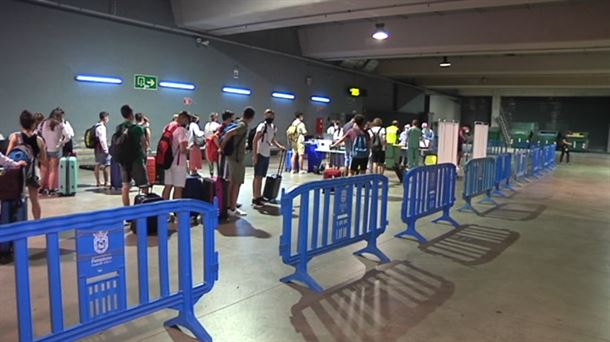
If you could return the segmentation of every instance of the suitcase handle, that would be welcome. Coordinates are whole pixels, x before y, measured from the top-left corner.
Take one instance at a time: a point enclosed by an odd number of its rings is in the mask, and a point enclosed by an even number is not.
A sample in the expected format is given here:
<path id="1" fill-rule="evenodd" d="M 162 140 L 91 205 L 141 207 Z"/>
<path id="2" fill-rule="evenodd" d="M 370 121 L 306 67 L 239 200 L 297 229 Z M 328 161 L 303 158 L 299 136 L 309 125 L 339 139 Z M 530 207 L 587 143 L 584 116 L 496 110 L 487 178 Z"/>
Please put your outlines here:
<path id="1" fill-rule="evenodd" d="M 280 176 L 282 175 L 284 169 L 286 156 L 287 154 L 287 149 L 283 149 L 281 153 L 280 161 L 277 174 Z"/>

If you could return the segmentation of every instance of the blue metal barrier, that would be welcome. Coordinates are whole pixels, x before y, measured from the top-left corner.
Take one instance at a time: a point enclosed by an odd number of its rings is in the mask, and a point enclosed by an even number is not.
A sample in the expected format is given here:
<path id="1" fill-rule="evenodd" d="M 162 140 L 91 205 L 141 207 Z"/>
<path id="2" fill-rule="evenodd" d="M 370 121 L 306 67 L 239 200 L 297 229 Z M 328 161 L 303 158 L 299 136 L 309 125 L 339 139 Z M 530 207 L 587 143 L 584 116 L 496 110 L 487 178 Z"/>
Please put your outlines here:
<path id="1" fill-rule="evenodd" d="M 545 170 L 549 170 L 555 167 L 556 163 L 555 157 L 556 151 L 556 144 L 549 144 L 551 145 L 546 145 L 543 149 L 543 167 Z"/>
<path id="2" fill-rule="evenodd" d="M 427 216 L 442 211 L 443 213 L 441 217 L 434 220 L 433 222 L 446 221 L 450 223 L 455 227 L 459 227 L 459 223 L 450 216 L 450 210 L 453 206 L 455 202 L 455 191 L 457 174 L 455 165 L 451 163 L 445 163 L 441 164 L 415 168 L 405 173 L 403 177 L 403 183 L 404 193 L 401 212 L 402 221 L 407 224 L 406 230 L 400 233 L 395 235 L 396 237 L 411 236 L 416 238 L 419 242 L 424 243 L 428 241 L 416 230 L 416 220 L 422 217 Z"/>
<path id="3" fill-rule="evenodd" d="M 487 154 L 490 155 L 497 155 L 508 152 L 507 151 L 507 147 L 503 141 L 499 140 L 489 140 L 488 143 L 487 150 Z"/>
<path id="4" fill-rule="evenodd" d="M 504 153 L 496 156 L 495 161 L 496 162 L 495 169 L 495 191 L 491 194 L 499 196 L 504 197 L 506 196 L 502 191 L 503 189 L 514 190 L 511 184 L 512 172 L 512 154 L 508 153 Z"/>
<path id="5" fill-rule="evenodd" d="M 387 226 L 388 180 L 385 176 L 373 174 L 354 177 L 316 181 L 303 184 L 287 192 L 282 189 L 281 208 L 283 219 L 283 230 L 280 240 L 279 252 L 285 264 L 295 267 L 295 273 L 280 280 L 284 282 L 300 281 L 316 292 L 323 292 L 322 288 L 307 271 L 307 264 L 313 257 L 362 241 L 367 241 L 367 246 L 353 254 L 369 253 L 377 256 L 383 263 L 391 260 L 377 248 L 377 239 L 385 230 Z M 298 210 L 297 226 L 293 227 L 293 212 L 296 206 Z M 313 204 L 313 211 L 308 210 Z"/>
<path id="6" fill-rule="evenodd" d="M 528 153 L 524 151 L 514 153 L 514 179 L 517 181 L 527 181 L 526 176 L 527 178 L 528 168 L 529 168 L 528 163 Z"/>
<path id="7" fill-rule="evenodd" d="M 539 177 L 542 171 L 543 167 L 543 152 L 541 148 L 535 147 L 530 150 L 531 160 L 531 171 L 530 175 L 534 177 Z"/>
<path id="8" fill-rule="evenodd" d="M 464 167 L 464 187 L 463 198 L 467 203 L 457 211 L 470 211 L 477 212 L 472 205 L 472 198 L 482 194 L 486 194 L 486 197 L 478 203 L 485 203 L 485 202 L 497 205 L 497 203 L 490 197 L 495 184 L 496 174 L 496 166 L 494 158 L 489 157 L 485 158 L 473 159 L 467 162 Z"/>
<path id="9" fill-rule="evenodd" d="M 187 328 L 201 341 L 213 340 L 194 315 L 194 304 L 205 294 L 211 291 L 218 276 L 218 254 L 215 250 L 214 235 L 218 220 L 218 206 L 194 200 L 177 200 L 49 218 L 41 220 L 3 225 L 0 229 L 0 242 L 15 241 L 15 279 L 19 341 L 74 341 L 164 309 L 178 310 L 178 316 L 166 322 L 165 326 L 181 326 Z M 45 235 L 47 244 L 46 261 L 47 261 L 51 332 L 44 336 L 35 336 L 32 308 L 28 238 Z M 64 322 L 64 295 L 62 285 L 62 263 L 60 257 L 60 233 L 74 232 L 76 240 L 76 256 L 78 287 L 79 323 L 68 327 Z M 125 270 L 125 246 L 124 223 L 127 219 L 137 222 L 137 272 L 138 304 L 128 306 L 128 280 Z M 202 214 L 203 230 L 203 280 L 193 285 L 193 263 L 190 220 L 191 211 Z M 148 217 L 157 217 L 158 237 L 158 272 L 159 296 L 151 299 L 149 279 L 149 250 L 147 233 Z M 171 212 L 176 213 L 178 220 L 178 269 L 170 273 L 178 277 L 178 288 L 171 289 L 170 275 L 168 217 Z"/>

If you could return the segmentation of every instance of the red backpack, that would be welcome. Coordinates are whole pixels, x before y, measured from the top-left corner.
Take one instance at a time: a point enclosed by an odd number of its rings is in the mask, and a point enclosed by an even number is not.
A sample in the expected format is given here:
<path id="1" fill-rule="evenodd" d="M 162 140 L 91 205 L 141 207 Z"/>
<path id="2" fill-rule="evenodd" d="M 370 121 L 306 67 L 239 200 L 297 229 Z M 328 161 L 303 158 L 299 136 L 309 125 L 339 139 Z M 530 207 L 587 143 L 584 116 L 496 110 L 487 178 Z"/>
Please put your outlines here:
<path id="1" fill-rule="evenodd" d="M 165 129 L 159 141 L 157 146 L 156 157 L 156 163 L 157 167 L 161 167 L 162 169 L 166 170 L 170 168 L 173 162 L 174 157 L 173 156 L 172 144 L 173 138 L 173 132 L 180 126 L 177 124 L 169 124 Z"/>

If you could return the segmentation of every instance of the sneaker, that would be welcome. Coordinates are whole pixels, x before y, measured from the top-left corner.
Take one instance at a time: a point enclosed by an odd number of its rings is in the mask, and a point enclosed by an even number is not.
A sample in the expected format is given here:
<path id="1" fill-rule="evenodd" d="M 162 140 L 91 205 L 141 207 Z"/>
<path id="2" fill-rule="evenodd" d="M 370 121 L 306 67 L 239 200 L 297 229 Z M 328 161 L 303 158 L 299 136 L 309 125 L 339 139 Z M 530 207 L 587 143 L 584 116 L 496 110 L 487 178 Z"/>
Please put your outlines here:
<path id="1" fill-rule="evenodd" d="M 262 198 L 252 199 L 252 206 L 257 209 L 263 208 L 264 206 L 264 202 L 263 204 Z"/>
<path id="2" fill-rule="evenodd" d="M 247 214 L 239 209 L 237 207 L 235 210 L 229 209 L 228 208 L 227 212 L 229 216 L 237 217 L 242 216 L 246 216 Z"/>
<path id="3" fill-rule="evenodd" d="M 236 206 L 236 208 L 241 208 L 242 206 L 242 204 L 241 203 L 237 203 Z"/>
<path id="4" fill-rule="evenodd" d="M 303 174 L 307 174 L 307 171 L 303 170 L 302 170 L 298 173 Z"/>

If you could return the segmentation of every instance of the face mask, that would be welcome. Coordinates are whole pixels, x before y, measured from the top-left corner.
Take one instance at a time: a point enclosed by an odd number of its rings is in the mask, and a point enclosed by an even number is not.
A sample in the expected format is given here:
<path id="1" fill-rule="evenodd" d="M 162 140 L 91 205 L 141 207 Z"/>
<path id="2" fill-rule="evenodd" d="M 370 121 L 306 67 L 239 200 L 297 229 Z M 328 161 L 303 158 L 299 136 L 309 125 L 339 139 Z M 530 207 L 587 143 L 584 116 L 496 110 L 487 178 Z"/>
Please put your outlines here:
<path id="1" fill-rule="evenodd" d="M 274 118 L 266 118 L 265 120 L 267 124 L 271 124 L 274 120 Z"/>

